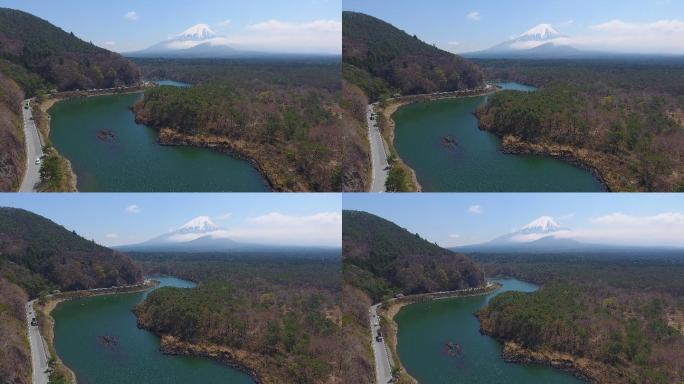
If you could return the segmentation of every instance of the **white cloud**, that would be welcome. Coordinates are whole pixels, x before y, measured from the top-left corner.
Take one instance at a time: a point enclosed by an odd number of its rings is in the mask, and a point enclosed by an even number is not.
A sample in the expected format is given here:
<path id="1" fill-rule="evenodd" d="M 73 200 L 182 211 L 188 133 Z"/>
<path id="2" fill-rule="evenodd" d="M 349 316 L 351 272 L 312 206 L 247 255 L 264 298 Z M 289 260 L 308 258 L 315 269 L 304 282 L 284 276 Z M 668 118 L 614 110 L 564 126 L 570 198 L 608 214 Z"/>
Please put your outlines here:
<path id="1" fill-rule="evenodd" d="M 214 217 L 215 220 L 220 221 L 227 220 L 231 218 L 232 217 L 232 213 L 228 212 Z"/>
<path id="2" fill-rule="evenodd" d="M 112 41 L 107 41 L 102 44 L 108 47 L 112 47 L 116 45 L 116 42 Z"/>
<path id="3" fill-rule="evenodd" d="M 479 12 L 475 11 L 473 11 L 469 13 L 468 12 L 467 19 L 474 21 L 479 21 L 481 20 L 481 16 Z"/>
<path id="4" fill-rule="evenodd" d="M 614 52 L 635 53 L 684 54 L 684 20 L 672 19 L 641 23 L 627 22 L 620 20 L 614 20 L 590 26 L 588 33 L 576 36 L 559 38 L 552 41 L 555 45 L 571 45 L 579 49 Z"/>
<path id="5" fill-rule="evenodd" d="M 567 20 L 562 22 L 561 22 L 555 25 L 556 27 L 561 28 L 566 28 L 571 26 L 574 24 L 574 20 Z"/>
<path id="6" fill-rule="evenodd" d="M 128 11 L 124 16 L 125 19 L 129 21 L 137 21 L 139 18 L 139 16 L 137 12 L 133 11 Z"/>
<path id="7" fill-rule="evenodd" d="M 575 239 L 582 242 L 628 245 L 651 246 L 684 246 L 684 212 L 665 212 L 653 215 L 643 216 L 631 215 L 618 212 L 594 218 L 589 221 L 594 226 L 585 228 L 568 231 L 560 236 Z"/>
<path id="8" fill-rule="evenodd" d="M 115 239 L 119 237 L 118 234 L 114 233 L 109 233 L 105 235 L 106 238 L 111 239 Z"/>
<path id="9" fill-rule="evenodd" d="M 592 222 L 602 224 L 626 226 L 636 226 L 659 225 L 684 225 L 684 214 L 676 212 L 670 212 L 662 213 L 650 216 L 633 216 L 617 212 L 607 215 L 595 218 L 591 220 Z"/>
<path id="10" fill-rule="evenodd" d="M 202 42 L 217 46 L 226 45 L 238 49 L 286 53 L 318 53 L 337 54 L 341 53 L 341 41 L 342 25 L 340 21 L 322 19 L 303 22 L 289 22 L 273 19 L 248 25 L 244 31 L 227 36 L 221 36 Z M 195 41 L 181 41 L 173 43 L 169 48 L 180 49 L 191 48 L 199 43 Z"/>
<path id="11" fill-rule="evenodd" d="M 456 41 L 451 41 L 447 43 L 448 45 L 453 46 L 459 46 L 460 44 L 460 42 Z"/>
<path id="12" fill-rule="evenodd" d="M 140 213 L 141 211 L 140 207 L 138 205 L 134 204 L 128 206 L 123 210 L 127 213 L 134 214 Z"/>
<path id="13" fill-rule="evenodd" d="M 449 234 L 448 237 L 452 239 L 457 239 L 461 237 L 459 234 Z"/>
<path id="14" fill-rule="evenodd" d="M 231 22 L 231 20 L 226 20 L 216 23 L 217 28 L 218 27 L 222 27 L 224 28 L 230 26 Z"/>
<path id="15" fill-rule="evenodd" d="M 473 205 L 468 208 L 468 212 L 472 214 L 478 214 L 482 213 L 482 207 L 479 205 Z"/>

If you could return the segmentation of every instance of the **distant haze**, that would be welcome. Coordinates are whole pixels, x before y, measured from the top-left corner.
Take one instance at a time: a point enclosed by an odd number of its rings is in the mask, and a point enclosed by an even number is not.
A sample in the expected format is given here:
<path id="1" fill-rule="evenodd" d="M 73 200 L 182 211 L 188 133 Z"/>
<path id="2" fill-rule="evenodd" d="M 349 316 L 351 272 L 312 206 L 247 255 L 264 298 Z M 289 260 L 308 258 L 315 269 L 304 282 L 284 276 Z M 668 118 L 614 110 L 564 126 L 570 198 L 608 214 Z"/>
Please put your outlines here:
<path id="1" fill-rule="evenodd" d="M 344 209 L 365 211 L 385 218 L 444 247 L 454 247 L 474 244 L 509 245 L 532 243 L 546 247 L 575 247 L 574 242 L 618 246 L 663 247 L 684 247 L 684 194 L 608 194 L 604 193 L 586 194 L 516 194 L 498 193 L 492 194 L 466 193 L 462 194 L 417 194 L 376 196 L 363 194 L 345 195 L 343 205 Z"/>
<path id="2" fill-rule="evenodd" d="M 28 1 L 20 0 L 4 0 L 1 6 L 26 11 L 49 21 L 59 27 L 99 46 L 118 52 L 130 52 L 142 50 L 164 41 L 171 40 L 185 31 L 204 25 L 212 30 L 216 38 L 220 38 L 234 49 L 241 50 L 295 54 L 341 54 L 341 0 L 325 0 L 321 1 L 299 0 L 280 1 L 276 0 L 242 1 L 209 0 L 197 1 L 186 0 L 148 1 L 123 0 L 114 2 L 78 0 L 56 2 L 45 0 Z"/>
<path id="3" fill-rule="evenodd" d="M 344 10 L 363 12 L 382 19 L 441 48 L 457 53 L 482 51 L 524 36 L 527 31 L 548 27 L 556 32 L 556 36 L 547 36 L 546 41 L 557 46 L 565 46 L 584 51 L 596 51 L 614 53 L 660 54 L 684 54 L 684 1 L 656 1 L 628 0 L 617 2 L 606 2 L 590 0 L 567 1 L 555 0 L 542 1 L 524 0 L 514 2 L 506 0 L 492 0 L 473 2 L 442 0 L 431 0 L 429 4 L 406 1 L 378 0 L 372 2 L 361 0 L 346 0 L 343 6 Z M 519 41 L 517 49 L 524 48 L 525 44 Z"/>

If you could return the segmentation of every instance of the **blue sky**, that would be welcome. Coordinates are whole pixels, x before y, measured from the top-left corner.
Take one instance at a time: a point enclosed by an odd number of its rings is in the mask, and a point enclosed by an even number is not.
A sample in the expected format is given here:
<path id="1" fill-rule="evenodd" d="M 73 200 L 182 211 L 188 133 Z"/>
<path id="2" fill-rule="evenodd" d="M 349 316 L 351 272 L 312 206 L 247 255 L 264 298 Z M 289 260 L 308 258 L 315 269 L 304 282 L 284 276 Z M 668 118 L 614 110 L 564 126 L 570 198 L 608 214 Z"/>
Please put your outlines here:
<path id="1" fill-rule="evenodd" d="M 542 216 L 552 216 L 560 226 L 569 228 L 574 239 L 592 243 L 635 245 L 659 245 L 684 246 L 684 194 L 562 194 L 558 193 L 536 194 L 508 194 L 504 193 L 478 194 L 461 193 L 457 194 L 424 194 L 343 194 L 343 209 L 361 210 L 372 213 L 394 222 L 407 229 L 443 246 L 452 246 L 485 242 L 519 228 Z"/>
<path id="2" fill-rule="evenodd" d="M 314 245 L 341 246 L 341 196 L 337 194 L 309 194 L 305 193 L 289 194 L 242 194 L 238 193 L 220 194 L 195 193 L 183 194 L 177 193 L 145 194 L 111 193 L 17 194 L 0 194 L 0 205 L 25 209 L 46 217 L 88 239 L 95 239 L 99 244 L 110 245 L 130 244 L 144 241 L 177 228 L 197 216 L 209 216 L 217 225 L 230 231 L 232 239 L 243 242 L 284 245 Z"/>
<path id="3" fill-rule="evenodd" d="M 546 0 L 542 1 L 534 0 L 428 0 L 424 1 L 402 0 L 344 0 L 343 6 L 344 10 L 360 11 L 383 19 L 412 34 L 416 34 L 423 40 L 454 52 L 469 52 L 488 48 L 525 32 L 536 25 L 544 23 L 551 24 L 563 34 L 572 37 L 573 45 L 587 49 L 630 52 L 684 53 L 684 1 L 678 0 Z"/>
<path id="4" fill-rule="evenodd" d="M 69 32 L 73 32 L 82 39 L 112 50 L 123 52 L 142 49 L 165 40 L 170 36 L 177 34 L 196 24 L 208 24 L 218 34 L 229 37 L 237 45 L 266 47 L 278 51 L 311 51 L 323 53 L 339 53 L 341 48 L 341 0 L 254 0 L 250 1 L 230 0 L 169 0 L 157 1 L 123 0 L 110 1 L 74 0 L 63 1 L 43 0 L 0 0 L 0 6 L 23 10 L 45 19 Z"/>

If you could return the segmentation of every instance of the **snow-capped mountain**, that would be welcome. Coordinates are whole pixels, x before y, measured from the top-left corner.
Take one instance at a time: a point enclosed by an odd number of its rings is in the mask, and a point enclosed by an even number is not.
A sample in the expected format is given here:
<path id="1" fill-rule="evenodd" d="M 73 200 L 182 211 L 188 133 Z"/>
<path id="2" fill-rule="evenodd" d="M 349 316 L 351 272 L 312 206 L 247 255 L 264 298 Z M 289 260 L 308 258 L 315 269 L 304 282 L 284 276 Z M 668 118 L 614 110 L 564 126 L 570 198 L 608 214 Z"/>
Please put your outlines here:
<path id="1" fill-rule="evenodd" d="M 188 221 L 182 225 L 166 233 L 141 243 L 112 247 L 120 251 L 127 252 L 189 253 L 219 253 L 224 254 L 247 253 L 258 253 L 266 255 L 275 255 L 281 253 L 295 252 L 299 257 L 339 257 L 339 250 L 330 247 L 320 246 L 290 246 L 259 244 L 238 242 L 231 239 L 231 230 L 218 225 L 208 216 L 198 216 Z"/>
<path id="2" fill-rule="evenodd" d="M 225 37 L 217 34 L 206 24 L 197 24 L 174 36 L 165 41 L 161 42 L 141 51 L 131 52 L 125 54 L 130 57 L 164 57 L 213 58 L 238 57 L 254 55 L 258 55 L 258 53 L 239 51 L 230 47 Z"/>
<path id="3" fill-rule="evenodd" d="M 539 24 L 526 32 L 516 37 L 486 50 L 472 53 L 465 55 L 471 57 L 534 57 L 544 58 L 559 57 L 569 57 L 581 54 L 582 53 L 568 44 L 569 39 L 550 24 Z"/>
<path id="4" fill-rule="evenodd" d="M 586 245 L 571 238 L 571 230 L 558 224 L 553 217 L 547 216 L 542 216 L 530 222 L 519 229 L 498 237 L 486 243 L 454 248 L 454 250 L 465 252 L 551 252 L 566 251 L 584 249 Z"/>
<path id="5" fill-rule="evenodd" d="M 197 24 L 176 35 L 175 39 L 182 41 L 200 41 L 209 39 L 219 36 L 206 24 Z"/>
<path id="6" fill-rule="evenodd" d="M 218 226 L 207 216 L 199 216 L 187 222 L 176 229 L 147 241 L 142 243 L 118 247 L 122 250 L 135 251 L 180 251 L 184 252 L 195 251 L 210 251 L 214 252 L 232 250 L 239 248 L 249 247 L 249 245 L 236 242 L 229 238 L 229 234 L 227 230 Z"/>
<path id="7" fill-rule="evenodd" d="M 189 221 L 177 229 L 176 232 L 181 233 L 206 233 L 218 230 L 220 228 L 207 216 L 199 216 Z"/>
<path id="8" fill-rule="evenodd" d="M 511 243 L 530 243 L 547 237 L 554 238 L 558 238 L 568 234 L 571 231 L 567 228 L 561 227 L 551 216 L 542 216 L 529 223 L 518 230 L 496 238 L 486 244 L 497 245 Z"/>

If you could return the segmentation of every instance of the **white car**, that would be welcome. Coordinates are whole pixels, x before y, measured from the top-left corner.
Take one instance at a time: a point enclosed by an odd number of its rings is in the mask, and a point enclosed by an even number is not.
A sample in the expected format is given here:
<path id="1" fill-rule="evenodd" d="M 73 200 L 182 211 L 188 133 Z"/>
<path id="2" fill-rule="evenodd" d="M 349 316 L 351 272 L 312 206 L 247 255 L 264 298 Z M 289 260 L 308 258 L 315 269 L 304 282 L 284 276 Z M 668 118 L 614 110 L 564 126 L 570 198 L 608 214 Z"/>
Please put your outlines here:
<path id="1" fill-rule="evenodd" d="M 36 159 L 35 163 L 36 165 L 40 165 L 42 162 L 41 158 L 40 157 Z"/>

